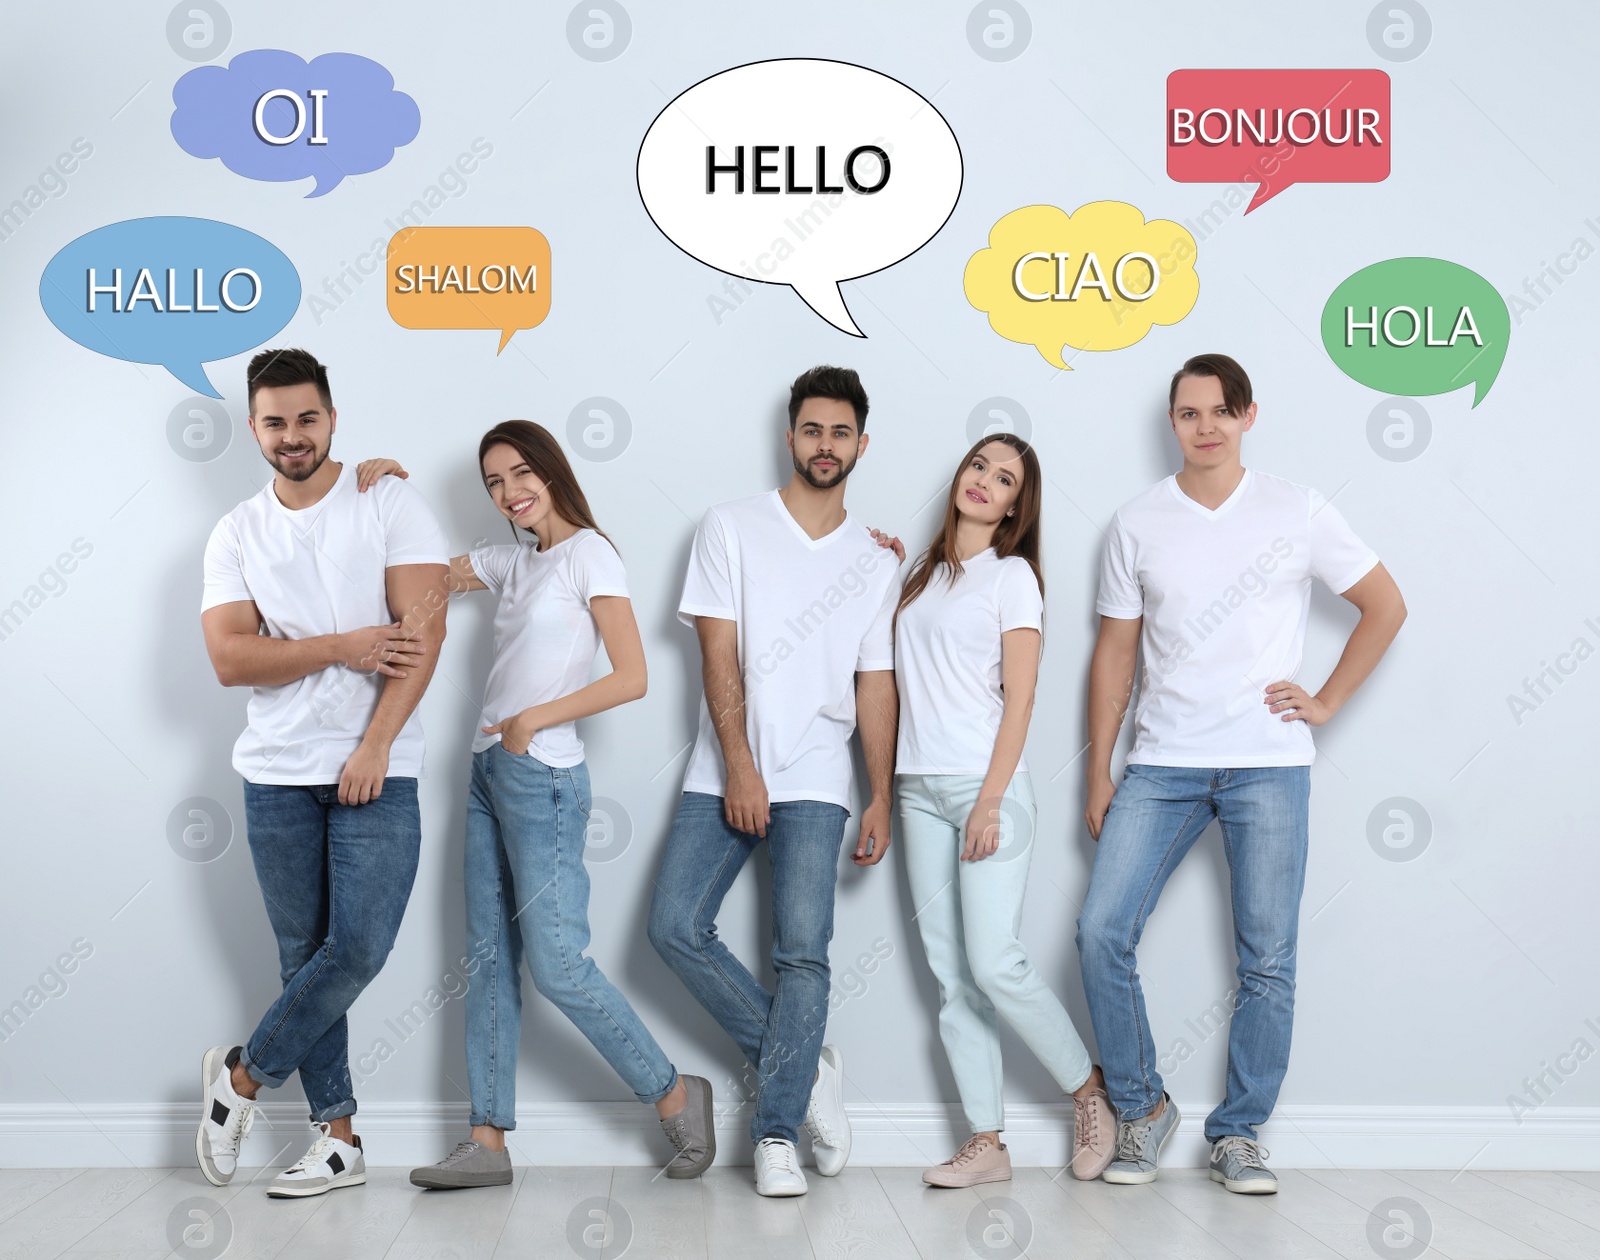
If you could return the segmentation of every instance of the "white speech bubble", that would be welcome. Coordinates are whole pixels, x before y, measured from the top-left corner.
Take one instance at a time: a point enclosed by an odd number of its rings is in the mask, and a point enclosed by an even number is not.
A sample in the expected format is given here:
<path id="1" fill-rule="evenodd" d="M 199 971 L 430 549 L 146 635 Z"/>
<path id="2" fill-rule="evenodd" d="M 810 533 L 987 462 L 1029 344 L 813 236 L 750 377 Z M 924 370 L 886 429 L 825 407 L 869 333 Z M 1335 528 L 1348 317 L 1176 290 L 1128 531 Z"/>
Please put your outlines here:
<path id="1" fill-rule="evenodd" d="M 846 307 L 838 283 L 884 269 L 917 251 L 940 230 L 954 209 L 963 182 L 962 158 L 956 139 L 945 119 L 923 96 L 887 75 L 848 63 L 821 59 L 783 59 L 751 63 L 718 73 L 685 90 L 660 112 L 641 141 L 636 172 L 642 201 L 658 228 L 683 251 L 715 269 L 753 281 L 791 286 L 814 311 L 843 332 L 864 337 Z"/>

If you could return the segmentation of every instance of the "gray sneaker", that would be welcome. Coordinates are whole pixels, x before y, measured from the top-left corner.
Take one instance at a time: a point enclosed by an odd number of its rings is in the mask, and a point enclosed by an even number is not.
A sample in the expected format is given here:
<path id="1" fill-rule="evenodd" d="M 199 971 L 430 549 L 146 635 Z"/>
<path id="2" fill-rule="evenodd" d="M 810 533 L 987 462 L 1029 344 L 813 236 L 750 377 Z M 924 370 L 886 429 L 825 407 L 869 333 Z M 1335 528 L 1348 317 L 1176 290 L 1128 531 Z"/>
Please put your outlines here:
<path id="1" fill-rule="evenodd" d="M 665 1169 L 665 1175 L 672 1179 L 686 1179 L 699 1176 L 712 1164 L 716 1153 L 716 1141 L 714 1131 L 713 1092 L 708 1080 L 698 1076 L 679 1074 L 687 1093 L 686 1105 L 677 1115 L 659 1120 L 661 1126 L 676 1153 Z"/>
<path id="2" fill-rule="evenodd" d="M 503 1185 L 511 1184 L 513 1177 L 509 1151 L 492 1151 L 475 1140 L 468 1139 L 459 1143 L 450 1154 L 436 1164 L 413 1169 L 409 1179 L 412 1185 L 428 1189 L 448 1189 Z"/>
<path id="3" fill-rule="evenodd" d="M 1243 1136 L 1226 1136 L 1214 1142 L 1210 1158 L 1210 1180 L 1223 1184 L 1230 1192 L 1250 1194 L 1269 1194 L 1278 1192 L 1278 1180 L 1263 1162 L 1270 1154 L 1256 1142 Z"/>
<path id="4" fill-rule="evenodd" d="M 1180 1120 L 1179 1110 L 1169 1096 L 1164 1095 L 1165 1109 L 1154 1121 L 1144 1118 L 1120 1121 L 1118 1125 L 1116 1157 L 1102 1174 L 1102 1180 L 1116 1184 L 1144 1184 L 1156 1180 L 1161 1150 L 1176 1130 Z"/>

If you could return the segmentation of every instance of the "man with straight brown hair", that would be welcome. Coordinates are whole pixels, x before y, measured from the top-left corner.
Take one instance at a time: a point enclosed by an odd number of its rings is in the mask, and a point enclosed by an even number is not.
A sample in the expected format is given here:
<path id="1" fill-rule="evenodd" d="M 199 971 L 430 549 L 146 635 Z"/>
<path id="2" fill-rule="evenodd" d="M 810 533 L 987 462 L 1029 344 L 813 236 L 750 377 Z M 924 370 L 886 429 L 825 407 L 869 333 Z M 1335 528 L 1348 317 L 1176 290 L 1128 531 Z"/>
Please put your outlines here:
<path id="1" fill-rule="evenodd" d="M 1097 603 L 1100 623 L 1089 683 L 1086 823 L 1099 845 L 1077 935 L 1086 994 L 1112 1103 L 1118 1111 L 1117 1153 L 1102 1179 L 1127 1185 L 1155 1180 L 1162 1148 L 1179 1125 L 1178 1109 L 1164 1091 L 1137 971 L 1136 950 L 1144 925 L 1171 873 L 1214 818 L 1219 822 L 1230 871 L 1238 982 L 1232 995 L 1226 1096 L 1206 1120 L 1211 1179 L 1238 1193 L 1273 1193 L 1278 1188 L 1255 1132 L 1272 1112 L 1288 1062 L 1292 1025 L 1298 917 L 1307 857 L 1310 769 L 1315 753 L 1310 729 L 1331 719 L 1372 672 L 1403 623 L 1406 609 L 1393 579 L 1335 509 L 1315 491 L 1243 466 L 1240 443 L 1258 416 L 1248 376 L 1228 355 L 1206 354 L 1189 359 L 1171 380 L 1168 416 L 1183 457 L 1182 468 L 1119 509 L 1108 532 Z M 1353 603 L 1361 615 L 1335 668 L 1315 692 L 1297 682 L 1314 578 Z M 1141 653 L 1144 662 L 1134 744 L 1120 786 L 1111 778 L 1111 759 Z"/>

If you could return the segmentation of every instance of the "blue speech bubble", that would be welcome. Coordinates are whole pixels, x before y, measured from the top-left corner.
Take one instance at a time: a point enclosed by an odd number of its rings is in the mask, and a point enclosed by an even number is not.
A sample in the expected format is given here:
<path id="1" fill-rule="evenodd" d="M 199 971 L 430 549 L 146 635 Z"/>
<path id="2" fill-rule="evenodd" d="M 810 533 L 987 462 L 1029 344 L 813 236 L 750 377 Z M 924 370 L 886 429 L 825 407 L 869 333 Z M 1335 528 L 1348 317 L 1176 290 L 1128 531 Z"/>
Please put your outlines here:
<path id="1" fill-rule="evenodd" d="M 279 332 L 297 311 L 301 295 L 301 279 L 289 258 L 267 240 L 242 228 L 212 220 L 182 217 L 153 217 L 125 221 L 98 228 L 69 243 L 49 261 L 40 279 L 39 296 L 46 315 L 62 333 L 86 348 L 122 361 L 158 364 L 196 392 L 220 399 L 202 365 L 259 346 Z"/>
<path id="2" fill-rule="evenodd" d="M 323 196 L 348 176 L 377 170 L 392 161 L 395 150 L 413 140 L 421 129 L 418 104 L 407 94 L 394 90 L 394 77 L 379 63 L 355 54 L 329 53 L 307 62 L 293 53 L 271 49 L 247 51 L 233 58 L 227 66 L 205 66 L 187 72 L 174 84 L 171 132 L 182 149 L 198 158 L 219 158 L 234 173 L 262 181 L 292 181 L 314 176 L 317 184 L 307 197 Z"/>

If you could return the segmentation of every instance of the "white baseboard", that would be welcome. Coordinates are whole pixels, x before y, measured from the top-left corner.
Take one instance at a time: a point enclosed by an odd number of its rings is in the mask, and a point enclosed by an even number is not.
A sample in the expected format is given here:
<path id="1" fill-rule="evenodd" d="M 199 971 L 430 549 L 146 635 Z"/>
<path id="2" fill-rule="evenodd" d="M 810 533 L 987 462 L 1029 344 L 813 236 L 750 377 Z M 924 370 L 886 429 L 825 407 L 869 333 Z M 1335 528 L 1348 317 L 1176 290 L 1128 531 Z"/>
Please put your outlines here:
<path id="1" fill-rule="evenodd" d="M 1389 1107 L 1282 1105 L 1260 1135 L 1277 1167 L 1600 1170 L 1600 1107 L 1545 1108 L 1517 1120 L 1503 1107 Z M 0 1167 L 181 1166 L 193 1162 L 196 1104 L 106 1104 L 82 1109 L 54 1104 L 2 1104 L 0 1108 Z M 651 1111 L 635 1103 L 534 1104 L 520 1109 L 512 1144 L 516 1163 L 554 1165 L 650 1165 L 664 1160 L 663 1142 Z M 854 1140 L 852 1164 L 920 1167 L 944 1159 L 965 1134 L 955 1107 L 850 1108 Z M 408 1166 L 435 1161 L 464 1134 L 466 1107 L 433 1103 L 364 1105 L 357 1125 L 372 1164 Z M 1008 1105 L 1006 1139 L 1016 1165 L 1058 1167 L 1065 1163 L 1071 1120 L 1070 1104 Z M 308 1125 L 302 1105 L 269 1102 L 263 1105 L 241 1161 L 249 1165 L 285 1163 L 303 1149 Z M 1171 1166 L 1201 1166 L 1206 1160 L 1203 1123 L 1209 1104 L 1180 1103 L 1183 1120 L 1164 1159 Z M 750 1163 L 747 1108 L 718 1116 L 719 1163 Z"/>

